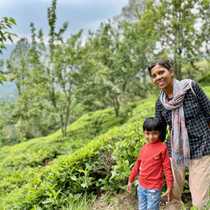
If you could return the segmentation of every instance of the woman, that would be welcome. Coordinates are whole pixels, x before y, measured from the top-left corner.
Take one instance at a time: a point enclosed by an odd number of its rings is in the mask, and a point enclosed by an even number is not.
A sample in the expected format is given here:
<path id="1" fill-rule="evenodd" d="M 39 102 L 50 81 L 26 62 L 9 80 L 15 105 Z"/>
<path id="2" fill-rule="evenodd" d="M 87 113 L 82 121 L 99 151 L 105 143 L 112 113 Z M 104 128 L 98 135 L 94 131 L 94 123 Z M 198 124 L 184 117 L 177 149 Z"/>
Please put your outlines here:
<path id="1" fill-rule="evenodd" d="M 156 104 L 156 117 L 158 117 L 165 129 L 169 125 L 170 140 L 167 140 L 166 144 L 168 145 L 169 151 L 171 158 L 171 162 L 174 179 L 174 185 L 172 191 L 172 201 L 168 203 L 169 209 L 177 210 L 181 209 L 181 195 L 183 191 L 185 176 L 184 172 L 186 165 L 189 169 L 189 185 L 191 193 L 193 205 L 200 209 L 204 208 L 209 199 L 210 179 L 210 101 L 195 81 L 191 80 L 183 80 L 179 81 L 174 78 L 174 72 L 169 61 L 160 60 L 149 67 L 148 70 L 154 84 L 160 88 L 161 92 Z"/>

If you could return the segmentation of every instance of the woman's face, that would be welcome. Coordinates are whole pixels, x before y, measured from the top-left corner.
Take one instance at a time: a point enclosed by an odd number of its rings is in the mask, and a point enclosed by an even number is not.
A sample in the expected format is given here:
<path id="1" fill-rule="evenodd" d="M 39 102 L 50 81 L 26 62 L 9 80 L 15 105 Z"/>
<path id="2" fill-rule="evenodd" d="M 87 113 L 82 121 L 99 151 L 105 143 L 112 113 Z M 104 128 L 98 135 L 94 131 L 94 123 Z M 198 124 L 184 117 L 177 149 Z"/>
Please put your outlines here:
<path id="1" fill-rule="evenodd" d="M 164 89 L 171 85 L 173 81 L 173 77 L 174 75 L 173 71 L 169 70 L 162 66 L 157 64 L 157 65 L 154 66 L 151 70 L 151 74 L 152 82 L 156 85 L 161 89 Z"/>

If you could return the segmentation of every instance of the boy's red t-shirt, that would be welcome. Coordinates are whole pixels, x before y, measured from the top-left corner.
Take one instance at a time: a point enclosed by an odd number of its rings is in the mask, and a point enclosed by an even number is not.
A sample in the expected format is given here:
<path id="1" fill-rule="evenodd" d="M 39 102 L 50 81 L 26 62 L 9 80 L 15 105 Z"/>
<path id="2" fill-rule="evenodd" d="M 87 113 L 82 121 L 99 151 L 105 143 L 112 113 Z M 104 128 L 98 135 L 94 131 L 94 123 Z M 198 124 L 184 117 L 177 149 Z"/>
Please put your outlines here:
<path id="1" fill-rule="evenodd" d="M 173 180 L 173 178 L 171 170 L 170 161 L 168 153 L 167 146 L 159 140 L 158 141 L 151 143 L 145 144 L 141 150 L 140 150 L 138 158 L 135 163 L 134 167 L 132 169 L 129 178 L 129 182 L 133 182 L 136 176 L 139 175 L 138 179 L 141 186 L 147 189 L 160 189 L 161 191 L 163 184 L 163 171 L 164 173 L 166 178 L 167 188 L 172 188 Z"/>

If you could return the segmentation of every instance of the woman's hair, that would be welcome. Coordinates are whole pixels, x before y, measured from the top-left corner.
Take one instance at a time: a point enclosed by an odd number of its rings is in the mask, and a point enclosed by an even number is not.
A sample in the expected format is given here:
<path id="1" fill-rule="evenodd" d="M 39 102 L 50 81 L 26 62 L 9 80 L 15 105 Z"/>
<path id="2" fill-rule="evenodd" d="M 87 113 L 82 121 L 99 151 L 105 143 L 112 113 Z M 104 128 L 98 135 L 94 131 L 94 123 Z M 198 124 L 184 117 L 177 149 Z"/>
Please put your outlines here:
<path id="1" fill-rule="evenodd" d="M 169 71 L 172 70 L 172 65 L 173 67 L 172 61 L 168 59 L 167 60 L 161 59 L 153 63 L 149 66 L 148 67 L 149 74 L 151 75 L 151 70 L 157 65 L 159 65 L 169 70 Z"/>
<path id="2" fill-rule="evenodd" d="M 146 118 L 144 121 L 143 126 L 143 131 L 158 131 L 160 132 L 160 136 L 158 137 L 162 140 L 160 141 L 164 141 L 166 136 L 166 127 L 164 126 L 163 125 L 159 120 L 158 118 L 154 117 L 148 117 L 150 118 Z"/>

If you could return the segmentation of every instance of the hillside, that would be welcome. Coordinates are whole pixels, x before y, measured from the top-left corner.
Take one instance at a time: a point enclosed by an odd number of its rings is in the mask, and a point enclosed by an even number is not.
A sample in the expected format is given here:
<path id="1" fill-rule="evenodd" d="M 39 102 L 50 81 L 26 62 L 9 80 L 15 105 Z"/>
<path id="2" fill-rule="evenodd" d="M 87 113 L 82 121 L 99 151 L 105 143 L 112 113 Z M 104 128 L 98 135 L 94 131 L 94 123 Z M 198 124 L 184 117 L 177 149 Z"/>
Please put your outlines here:
<path id="1" fill-rule="evenodd" d="M 60 131 L 43 138 L 38 138 L 12 146 L 7 146 L 0 149 L 0 209 L 69 209 L 73 202 L 82 194 L 86 194 L 89 200 L 91 194 L 98 196 L 107 192 L 121 192 L 125 191 L 130 166 L 132 165 L 140 147 L 144 144 L 142 133 L 142 122 L 145 117 L 153 115 L 154 109 L 155 97 L 152 96 L 137 103 L 129 104 L 122 108 L 122 113 L 119 118 L 115 118 L 113 111 L 110 109 L 102 110 L 86 114 L 68 127 L 68 135 L 64 140 L 61 136 Z M 204 89 L 210 98 L 210 86 L 206 86 Z"/>

